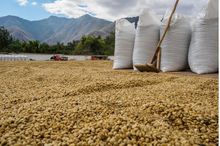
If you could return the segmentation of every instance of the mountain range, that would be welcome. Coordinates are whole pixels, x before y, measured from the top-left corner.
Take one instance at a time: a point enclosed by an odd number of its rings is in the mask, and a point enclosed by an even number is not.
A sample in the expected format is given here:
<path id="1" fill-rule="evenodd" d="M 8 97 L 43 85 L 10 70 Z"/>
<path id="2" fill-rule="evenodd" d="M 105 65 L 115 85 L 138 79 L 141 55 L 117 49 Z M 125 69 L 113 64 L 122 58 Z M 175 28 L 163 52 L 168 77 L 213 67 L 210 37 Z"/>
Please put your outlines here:
<path id="1" fill-rule="evenodd" d="M 58 42 L 65 43 L 65 44 L 74 40 L 80 40 L 81 37 L 85 35 L 92 35 L 105 37 L 115 30 L 115 22 L 113 22 L 106 20 L 93 17 L 87 14 L 82 16 L 78 18 L 67 18 L 61 17 L 51 16 L 48 18 L 36 21 L 31 21 L 15 16 L 10 16 L 0 17 L 0 26 L 4 26 L 10 33 L 13 37 L 14 38 L 23 41 L 36 40 L 50 44 L 55 44 Z M 135 18 L 126 18 L 131 22 L 137 22 L 137 17 L 133 17 Z"/>

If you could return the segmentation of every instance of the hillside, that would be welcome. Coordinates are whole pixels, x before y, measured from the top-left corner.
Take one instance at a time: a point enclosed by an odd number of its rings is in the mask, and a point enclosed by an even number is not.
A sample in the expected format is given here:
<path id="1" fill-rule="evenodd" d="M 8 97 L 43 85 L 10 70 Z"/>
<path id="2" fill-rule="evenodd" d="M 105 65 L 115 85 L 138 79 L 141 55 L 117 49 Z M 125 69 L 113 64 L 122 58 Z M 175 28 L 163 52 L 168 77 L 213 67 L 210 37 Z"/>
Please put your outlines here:
<path id="1" fill-rule="evenodd" d="M 69 42 L 73 40 L 80 40 L 80 38 L 84 35 L 88 35 L 91 33 L 101 29 L 108 25 L 112 23 L 112 22 L 101 19 L 96 18 L 89 15 L 85 15 L 81 17 L 80 17 L 77 19 L 75 19 L 64 25 L 63 24 L 63 28 L 59 30 L 53 35 L 46 40 L 47 43 L 52 44 L 57 42 L 61 40 L 65 43 Z M 106 35 L 108 34 L 103 34 Z"/>
<path id="2" fill-rule="evenodd" d="M 113 23 L 111 22 L 103 19 L 99 19 L 91 16 L 89 15 L 85 15 L 83 16 L 75 19 L 71 18 L 71 19 L 60 17 L 52 16 L 46 19 L 41 20 L 37 21 L 31 21 L 27 20 L 14 16 L 10 16 L 0 17 L 0 26 L 3 26 L 8 29 L 12 36 L 17 39 L 24 41 L 33 40 L 38 40 L 41 42 L 45 42 L 50 44 L 54 44 L 58 42 L 67 43 L 73 40 L 78 40 L 84 35 L 89 35 L 89 34 L 97 31 L 102 29 L 111 24 Z M 112 30 L 106 30 L 103 32 L 103 36 L 107 36 L 110 32 L 114 30 L 115 29 L 109 28 Z"/>
<path id="3" fill-rule="evenodd" d="M 115 22 L 111 22 L 106 20 L 93 17 L 89 15 L 85 15 L 78 18 L 67 18 L 61 17 L 51 16 L 48 18 L 36 21 L 31 21 L 20 18 L 16 16 L 10 16 L 0 17 L 0 26 L 4 26 L 10 33 L 14 38 L 22 41 L 37 40 L 41 42 L 45 42 L 49 44 L 55 44 L 59 42 L 66 44 L 71 41 L 74 40 L 80 40 L 82 36 L 87 35 L 99 36 L 105 37 L 115 30 Z M 130 17 L 125 19 L 131 22 L 135 22 L 137 26 L 138 17 Z"/>

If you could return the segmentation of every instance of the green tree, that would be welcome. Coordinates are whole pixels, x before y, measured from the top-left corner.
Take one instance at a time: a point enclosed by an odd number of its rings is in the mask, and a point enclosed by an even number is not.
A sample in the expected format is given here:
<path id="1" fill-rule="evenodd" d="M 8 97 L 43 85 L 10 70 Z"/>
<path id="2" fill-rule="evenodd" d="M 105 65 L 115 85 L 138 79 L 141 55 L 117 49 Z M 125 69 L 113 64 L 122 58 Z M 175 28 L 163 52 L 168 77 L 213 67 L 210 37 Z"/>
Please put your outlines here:
<path id="1" fill-rule="evenodd" d="M 27 50 L 28 46 L 28 42 L 22 42 L 21 45 L 21 52 L 28 53 L 28 48 Z"/>
<path id="2" fill-rule="evenodd" d="M 108 36 L 106 37 L 104 41 L 105 41 L 105 49 L 104 54 L 107 55 L 114 55 L 115 41 L 115 33 L 113 32 Z"/>
<path id="3" fill-rule="evenodd" d="M 41 53 L 50 53 L 50 47 L 47 43 L 43 43 L 39 45 L 41 46 L 40 47 Z"/>
<path id="4" fill-rule="evenodd" d="M 64 54 L 73 54 L 74 51 L 78 43 L 79 42 L 74 40 L 71 42 L 67 43 L 66 50 Z"/>
<path id="5" fill-rule="evenodd" d="M 40 51 L 40 42 L 38 41 L 32 40 L 34 41 L 29 41 L 29 42 L 25 44 L 25 51 L 28 53 L 40 53 L 41 49 Z"/>
<path id="6" fill-rule="evenodd" d="M 92 44 L 92 52 L 96 55 L 104 55 L 105 42 L 101 37 L 101 36 L 96 37 L 98 38 L 95 37 Z"/>
<path id="7" fill-rule="evenodd" d="M 0 27 L 0 52 L 13 52 L 17 53 L 21 52 L 28 53 L 51 53 L 56 54 L 54 53 L 61 54 L 65 54 L 86 55 L 113 55 L 114 53 L 115 38 L 115 34 L 113 33 L 112 33 L 104 39 L 100 36 L 97 37 L 93 36 L 83 36 L 80 41 L 74 41 L 70 42 L 66 45 L 58 42 L 56 45 L 51 46 L 46 43 L 41 43 L 38 41 L 34 40 L 26 42 L 22 42 L 18 40 L 13 40 L 9 33 L 4 27 Z"/>
<path id="8" fill-rule="evenodd" d="M 22 52 L 22 44 L 19 40 L 15 40 L 9 44 L 8 47 L 8 52 L 10 52 L 17 53 Z"/>
<path id="9" fill-rule="evenodd" d="M 12 42 L 13 41 L 12 37 L 8 31 L 3 27 L 0 27 L 0 51 L 2 51 L 0 52 L 9 51 L 8 47 Z"/>
<path id="10" fill-rule="evenodd" d="M 56 51 L 55 52 L 55 53 L 62 54 L 65 52 L 65 47 L 63 43 L 59 43 L 59 42 L 54 46 Z"/>
<path id="11" fill-rule="evenodd" d="M 77 45 L 74 51 L 74 54 L 77 55 L 83 55 L 85 52 L 85 48 L 84 48 L 86 40 L 86 36 L 83 36 L 80 41 Z"/>
<path id="12" fill-rule="evenodd" d="M 80 41 L 76 47 L 75 51 L 74 49 L 74 54 L 81 55 L 104 55 L 105 42 L 104 41 L 100 36 L 96 37 L 92 36 L 83 36 Z"/>

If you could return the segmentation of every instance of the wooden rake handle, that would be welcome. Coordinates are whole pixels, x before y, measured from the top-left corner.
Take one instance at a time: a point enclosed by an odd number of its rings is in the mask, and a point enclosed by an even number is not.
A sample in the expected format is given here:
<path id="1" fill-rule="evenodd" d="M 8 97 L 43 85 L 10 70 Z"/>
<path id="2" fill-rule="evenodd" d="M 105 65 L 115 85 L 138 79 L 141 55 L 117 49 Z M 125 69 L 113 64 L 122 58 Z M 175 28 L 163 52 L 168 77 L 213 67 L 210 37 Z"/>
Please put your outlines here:
<path id="1" fill-rule="evenodd" d="M 163 41 L 170 26 L 170 24 L 172 20 L 174 14 L 178 5 L 179 1 L 180 0 L 176 0 L 176 2 L 173 9 L 171 14 L 169 18 L 169 20 L 166 26 L 165 31 L 164 31 L 162 36 L 157 46 L 157 48 L 153 57 L 151 61 L 151 63 L 152 65 L 157 58 L 157 55 L 161 48 L 162 47 L 160 47 Z"/>

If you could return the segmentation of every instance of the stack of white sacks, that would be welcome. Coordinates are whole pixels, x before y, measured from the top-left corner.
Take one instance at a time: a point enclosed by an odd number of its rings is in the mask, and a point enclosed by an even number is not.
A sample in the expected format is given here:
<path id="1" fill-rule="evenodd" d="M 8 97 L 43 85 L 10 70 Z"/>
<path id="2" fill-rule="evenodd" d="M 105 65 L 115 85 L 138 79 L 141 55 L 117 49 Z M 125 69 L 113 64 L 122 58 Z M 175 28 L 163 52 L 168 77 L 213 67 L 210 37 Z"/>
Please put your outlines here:
<path id="1" fill-rule="evenodd" d="M 0 61 L 28 61 L 29 60 L 27 56 L 21 55 L 0 55 Z"/>
<path id="2" fill-rule="evenodd" d="M 210 73 L 214 73 L 218 72 L 218 0 L 209 0 L 207 7 L 200 13 L 198 18 L 189 18 L 185 16 L 179 14 L 175 14 L 172 20 L 171 25 L 167 34 L 161 46 L 162 49 L 161 54 L 161 62 L 160 66 L 161 71 L 165 72 L 176 71 L 181 71 L 185 70 L 189 68 L 194 72 L 199 74 Z M 139 64 L 144 64 L 149 63 L 152 58 L 154 53 L 161 34 L 163 33 L 168 20 L 170 15 L 169 11 L 165 14 L 162 21 L 151 11 L 148 8 L 141 13 L 139 17 L 139 23 L 135 31 L 135 25 L 131 23 L 125 19 L 121 19 L 116 22 L 116 34 L 115 55 L 113 69 L 126 69 L 133 68 L 135 69 L 134 65 Z M 189 23 L 193 21 L 193 25 Z"/>

